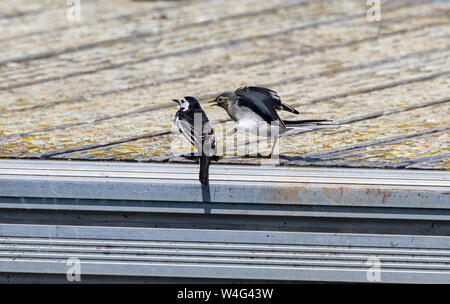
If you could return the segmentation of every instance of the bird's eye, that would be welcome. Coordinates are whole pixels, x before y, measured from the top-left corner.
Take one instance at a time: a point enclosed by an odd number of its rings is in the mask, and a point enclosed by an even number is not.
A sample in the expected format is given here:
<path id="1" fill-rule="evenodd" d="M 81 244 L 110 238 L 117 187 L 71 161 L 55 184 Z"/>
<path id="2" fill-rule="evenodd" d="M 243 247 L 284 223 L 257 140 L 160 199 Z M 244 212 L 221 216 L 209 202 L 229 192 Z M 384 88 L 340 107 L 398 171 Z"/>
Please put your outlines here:
<path id="1" fill-rule="evenodd" d="M 219 98 L 218 101 L 222 101 L 222 98 Z"/>

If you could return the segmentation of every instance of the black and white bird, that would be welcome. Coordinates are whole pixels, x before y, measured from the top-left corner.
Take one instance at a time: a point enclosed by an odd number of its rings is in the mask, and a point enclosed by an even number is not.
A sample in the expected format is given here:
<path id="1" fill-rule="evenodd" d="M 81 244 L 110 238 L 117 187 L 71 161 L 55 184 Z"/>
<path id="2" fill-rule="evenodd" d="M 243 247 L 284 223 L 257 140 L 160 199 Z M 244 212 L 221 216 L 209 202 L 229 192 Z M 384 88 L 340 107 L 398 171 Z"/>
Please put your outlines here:
<path id="1" fill-rule="evenodd" d="M 174 102 L 178 103 L 180 107 L 175 116 L 174 123 L 182 134 L 186 137 L 195 148 L 200 156 L 200 166 L 199 179 L 202 185 L 209 185 L 209 169 L 210 159 L 216 152 L 216 144 L 214 132 L 205 113 L 201 107 L 199 102 L 195 97 L 187 96 L 180 99 L 173 99 Z"/>
<path id="2" fill-rule="evenodd" d="M 281 120 L 276 110 L 284 110 L 296 114 L 300 113 L 292 107 L 281 102 L 280 98 L 275 91 L 264 87 L 246 86 L 238 89 L 234 92 L 224 92 L 209 102 L 215 105 L 221 107 L 226 110 L 231 119 L 235 121 L 237 125 L 230 134 L 233 134 L 239 130 L 243 130 L 261 136 L 274 137 L 271 151 L 268 157 L 272 156 L 278 136 L 291 129 L 304 130 L 308 130 L 330 128 L 335 128 L 339 125 L 333 124 L 326 124 L 330 121 L 326 119 L 294 120 L 296 121 Z"/>

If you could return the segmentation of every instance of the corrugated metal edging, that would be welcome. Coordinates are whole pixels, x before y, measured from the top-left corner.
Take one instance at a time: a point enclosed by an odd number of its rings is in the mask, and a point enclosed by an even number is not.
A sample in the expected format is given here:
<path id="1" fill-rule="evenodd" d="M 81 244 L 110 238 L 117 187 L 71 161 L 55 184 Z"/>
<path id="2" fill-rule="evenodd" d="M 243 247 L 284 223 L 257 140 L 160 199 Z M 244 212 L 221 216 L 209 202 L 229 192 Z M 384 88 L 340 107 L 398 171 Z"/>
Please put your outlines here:
<path id="1" fill-rule="evenodd" d="M 376 257 L 381 262 L 381 282 L 422 283 L 450 283 L 450 210 L 449 205 L 450 176 L 449 172 L 316 168 L 279 168 L 271 167 L 211 166 L 210 187 L 202 187 L 197 183 L 198 167 L 181 165 L 93 162 L 31 161 L 1 160 L 0 168 L 0 273 L 27 274 L 46 280 L 44 274 L 66 274 L 68 257 L 81 259 L 82 275 L 95 276 L 202 279 L 355 282 L 367 282 L 368 261 Z"/>
<path id="2" fill-rule="evenodd" d="M 32 225 L 4 225 L 0 226 L 1 235 L 9 235 L 0 238 L 0 268 L 3 272 L 42 273 L 54 273 L 65 274 L 69 267 L 66 263 L 69 258 L 77 257 L 81 262 L 81 274 L 88 275 L 134 276 L 205 278 L 293 280 L 367 282 L 370 268 L 369 259 L 377 258 L 380 262 L 380 278 L 381 282 L 412 283 L 450 283 L 450 251 L 448 247 L 450 237 L 410 236 L 381 236 L 367 235 L 284 232 L 246 232 L 228 231 L 139 228 L 83 227 Z"/>

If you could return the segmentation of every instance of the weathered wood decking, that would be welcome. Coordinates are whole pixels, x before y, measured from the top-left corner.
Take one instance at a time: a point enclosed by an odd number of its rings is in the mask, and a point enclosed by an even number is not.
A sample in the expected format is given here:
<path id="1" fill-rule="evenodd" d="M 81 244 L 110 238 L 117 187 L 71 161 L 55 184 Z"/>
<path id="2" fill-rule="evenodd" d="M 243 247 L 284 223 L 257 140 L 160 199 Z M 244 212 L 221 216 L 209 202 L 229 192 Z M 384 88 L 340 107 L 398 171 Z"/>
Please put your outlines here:
<path id="1" fill-rule="evenodd" d="M 366 1 L 285 1 L 231 0 L 138 2 L 119 0 L 82 1 L 82 23 L 71 23 L 66 20 L 67 7 L 65 1 L 1 1 L 0 13 L 0 157 L 70 159 L 164 161 L 184 161 L 171 155 L 171 123 L 176 110 L 171 99 L 191 94 L 205 100 L 217 93 L 246 85 L 264 85 L 275 89 L 285 102 L 295 106 L 302 114 L 301 118 L 282 114 L 289 119 L 328 118 L 347 125 L 338 129 L 293 134 L 281 140 L 281 162 L 285 165 L 294 165 L 450 169 L 450 2 L 391 1 L 382 5 L 381 22 L 368 22 Z M 222 109 L 204 106 L 218 134 L 227 115 Z M 225 157 L 221 163 L 255 163 L 259 160 L 239 157 Z"/>

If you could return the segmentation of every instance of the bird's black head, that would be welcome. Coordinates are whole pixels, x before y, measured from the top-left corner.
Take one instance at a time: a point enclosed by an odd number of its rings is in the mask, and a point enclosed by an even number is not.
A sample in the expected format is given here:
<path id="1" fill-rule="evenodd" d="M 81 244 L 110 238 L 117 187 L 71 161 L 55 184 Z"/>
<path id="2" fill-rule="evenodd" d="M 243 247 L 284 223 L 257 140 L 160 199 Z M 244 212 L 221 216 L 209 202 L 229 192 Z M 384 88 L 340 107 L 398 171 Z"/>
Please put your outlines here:
<path id="1" fill-rule="evenodd" d="M 194 97 L 190 96 L 186 96 L 180 99 L 173 99 L 173 101 L 178 103 L 180 105 L 180 109 L 184 110 L 191 109 L 201 108 L 199 101 Z"/>
<path id="2" fill-rule="evenodd" d="M 233 102 L 235 95 L 233 92 L 224 92 L 219 95 L 214 99 L 209 102 L 210 103 L 213 105 L 221 107 L 225 109 L 228 109 L 228 106 Z"/>

